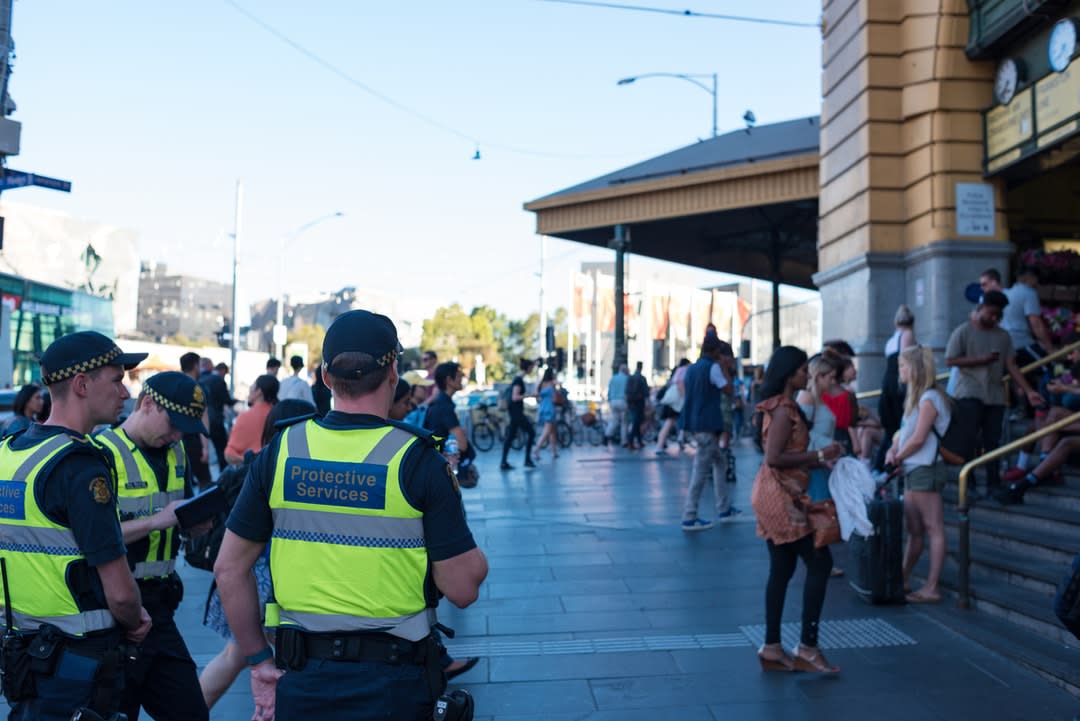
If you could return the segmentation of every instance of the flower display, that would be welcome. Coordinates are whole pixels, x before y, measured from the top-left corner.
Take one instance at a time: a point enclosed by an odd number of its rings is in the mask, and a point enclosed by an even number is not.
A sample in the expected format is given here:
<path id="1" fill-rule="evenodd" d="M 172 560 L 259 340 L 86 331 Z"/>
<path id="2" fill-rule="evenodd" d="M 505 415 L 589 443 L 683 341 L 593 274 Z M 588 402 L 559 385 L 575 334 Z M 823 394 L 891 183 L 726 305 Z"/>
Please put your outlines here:
<path id="1" fill-rule="evenodd" d="M 1080 254 L 1071 250 L 1065 250 L 1050 252 L 1046 252 L 1040 249 L 1031 249 L 1024 252 L 1020 258 L 1021 265 L 1037 268 L 1043 283 L 1067 285 L 1080 283 Z"/>
<path id="2" fill-rule="evenodd" d="M 1041 314 L 1048 326 L 1052 334 L 1056 339 L 1061 340 L 1073 333 L 1076 327 L 1076 316 L 1072 311 L 1065 307 L 1048 307 L 1044 306 L 1041 310 Z"/>

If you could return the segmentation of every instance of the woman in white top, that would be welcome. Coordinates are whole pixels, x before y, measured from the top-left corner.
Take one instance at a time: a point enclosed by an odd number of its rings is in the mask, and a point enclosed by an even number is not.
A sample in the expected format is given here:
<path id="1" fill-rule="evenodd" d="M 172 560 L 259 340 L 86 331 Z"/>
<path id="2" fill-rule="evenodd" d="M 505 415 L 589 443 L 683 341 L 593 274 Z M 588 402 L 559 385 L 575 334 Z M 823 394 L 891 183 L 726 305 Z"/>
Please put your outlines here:
<path id="1" fill-rule="evenodd" d="M 905 588 L 909 587 L 911 573 L 923 550 L 924 536 L 929 538 L 929 570 L 924 586 L 917 591 L 907 593 L 906 600 L 912 603 L 935 603 L 941 600 L 938 584 L 946 553 L 942 493 L 946 478 L 946 468 L 939 455 L 939 439 L 947 431 L 951 415 L 950 401 L 935 384 L 936 366 L 931 349 L 919 345 L 902 351 L 899 358 L 899 379 L 908 386 L 898 442 L 889 449 L 886 462 L 902 468 L 905 481 L 904 507 L 908 538 L 903 567 Z"/>

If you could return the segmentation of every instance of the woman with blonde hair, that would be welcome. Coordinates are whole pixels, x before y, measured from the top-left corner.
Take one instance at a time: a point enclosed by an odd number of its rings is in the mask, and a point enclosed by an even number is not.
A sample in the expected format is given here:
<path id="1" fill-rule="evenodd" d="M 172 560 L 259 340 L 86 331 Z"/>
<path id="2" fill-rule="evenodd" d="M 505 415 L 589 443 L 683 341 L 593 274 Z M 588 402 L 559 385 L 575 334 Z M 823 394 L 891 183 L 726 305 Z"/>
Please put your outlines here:
<path id="1" fill-rule="evenodd" d="M 899 438 L 887 453 L 886 462 L 902 469 L 905 487 L 904 512 L 908 533 L 908 540 L 904 556 L 903 571 L 905 590 L 909 587 L 911 573 L 923 550 L 924 537 L 928 537 L 930 566 L 924 586 L 917 591 L 907 593 L 906 600 L 911 603 L 935 603 L 941 600 L 938 584 L 946 553 L 942 493 L 946 479 L 946 468 L 939 454 L 940 439 L 948 429 L 952 411 L 950 402 L 936 384 L 936 366 L 932 350 L 921 345 L 904 349 L 899 356 L 899 380 L 908 386 Z"/>
<path id="2" fill-rule="evenodd" d="M 807 387 L 798 393 L 796 401 L 808 423 L 810 440 L 808 450 L 815 451 L 826 448 L 833 443 L 836 424 L 836 417 L 822 398 L 824 393 L 837 391 L 839 384 L 837 380 L 838 373 L 842 368 L 837 356 L 829 354 L 819 354 L 810 359 L 808 366 L 809 377 Z M 809 473 L 808 494 L 813 501 L 823 500 L 829 497 L 828 486 L 829 469 L 823 466 L 812 468 Z"/>

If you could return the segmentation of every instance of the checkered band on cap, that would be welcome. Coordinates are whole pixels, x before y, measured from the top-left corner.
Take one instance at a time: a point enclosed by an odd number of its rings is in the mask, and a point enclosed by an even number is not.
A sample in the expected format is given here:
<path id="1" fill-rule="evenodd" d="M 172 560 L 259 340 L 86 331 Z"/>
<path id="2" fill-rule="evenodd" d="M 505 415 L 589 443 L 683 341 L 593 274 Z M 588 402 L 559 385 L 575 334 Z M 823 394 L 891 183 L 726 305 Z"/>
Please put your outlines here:
<path id="1" fill-rule="evenodd" d="M 144 385 L 143 390 L 160 406 L 167 410 L 176 412 L 196 418 L 201 418 L 203 411 L 203 406 L 195 399 L 190 407 L 175 402 L 167 398 L 149 385 Z"/>
<path id="2" fill-rule="evenodd" d="M 389 351 L 382 356 L 376 358 L 372 361 L 365 362 L 363 367 L 352 369 L 346 369 L 336 368 L 332 361 L 330 365 L 331 372 L 338 374 L 353 374 L 359 377 L 369 372 L 389 365 L 395 362 L 399 355 L 399 350 L 396 348 Z"/>
<path id="3" fill-rule="evenodd" d="M 47 385 L 60 382 L 71 378 L 80 373 L 87 373 L 110 364 L 122 355 L 122 350 L 115 345 L 111 350 L 94 358 L 82 361 L 61 369 L 43 375 L 42 381 Z"/>

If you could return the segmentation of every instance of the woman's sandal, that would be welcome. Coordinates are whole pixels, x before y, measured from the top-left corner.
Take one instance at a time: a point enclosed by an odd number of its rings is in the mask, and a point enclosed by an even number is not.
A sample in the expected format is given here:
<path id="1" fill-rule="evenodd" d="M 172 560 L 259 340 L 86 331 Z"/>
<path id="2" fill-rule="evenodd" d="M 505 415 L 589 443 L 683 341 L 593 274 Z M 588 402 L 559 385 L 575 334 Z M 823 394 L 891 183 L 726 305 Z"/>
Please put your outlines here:
<path id="1" fill-rule="evenodd" d="M 794 660 L 788 654 L 781 644 L 769 644 L 761 647 L 758 652 L 758 656 L 762 671 L 775 671 L 792 672 L 796 670 Z"/>
<path id="2" fill-rule="evenodd" d="M 839 673 L 840 669 L 838 666 L 830 666 L 819 648 L 811 649 L 801 644 L 795 650 L 793 654 L 795 670 L 814 673 L 828 673 L 832 674 Z M 813 651 L 805 656 L 804 654 L 808 651 Z"/>
<path id="3" fill-rule="evenodd" d="M 920 591 L 906 594 L 905 599 L 908 603 L 919 604 L 935 604 L 941 602 L 942 598 L 941 594 L 925 594 Z"/>

